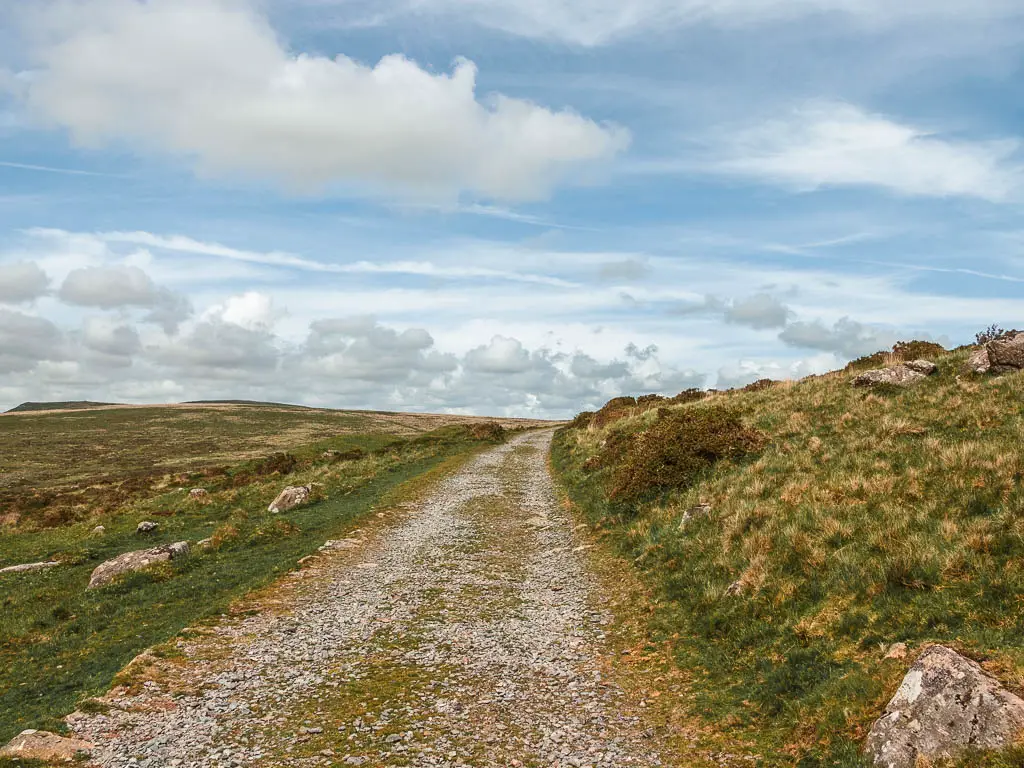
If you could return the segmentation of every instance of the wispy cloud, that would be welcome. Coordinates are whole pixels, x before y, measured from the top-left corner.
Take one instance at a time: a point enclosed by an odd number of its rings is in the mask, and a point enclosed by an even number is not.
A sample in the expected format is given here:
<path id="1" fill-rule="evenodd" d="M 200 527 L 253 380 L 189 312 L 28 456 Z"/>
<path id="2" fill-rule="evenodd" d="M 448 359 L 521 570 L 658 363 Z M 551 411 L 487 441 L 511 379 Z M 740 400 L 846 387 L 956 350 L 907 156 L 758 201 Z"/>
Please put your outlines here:
<path id="1" fill-rule="evenodd" d="M 106 173 L 70 168 L 31 164 L 8 161 L 0 161 L 0 167 L 29 171 L 68 175 L 79 176 L 106 177 L 113 177 L 117 175 Z"/>
<path id="2" fill-rule="evenodd" d="M 411 275 L 424 277 L 454 279 L 486 279 L 564 287 L 576 287 L 575 283 L 557 277 L 472 266 L 445 266 L 426 261 L 409 260 L 386 262 L 359 261 L 346 263 L 327 263 L 283 252 L 258 252 L 233 248 L 216 243 L 209 243 L 178 235 L 163 236 L 145 232 L 107 232 L 97 234 L 102 240 L 112 243 L 126 243 L 155 248 L 312 272 L 344 274 L 349 273 Z M 47 230 L 30 230 L 31 233 L 45 234 Z"/>

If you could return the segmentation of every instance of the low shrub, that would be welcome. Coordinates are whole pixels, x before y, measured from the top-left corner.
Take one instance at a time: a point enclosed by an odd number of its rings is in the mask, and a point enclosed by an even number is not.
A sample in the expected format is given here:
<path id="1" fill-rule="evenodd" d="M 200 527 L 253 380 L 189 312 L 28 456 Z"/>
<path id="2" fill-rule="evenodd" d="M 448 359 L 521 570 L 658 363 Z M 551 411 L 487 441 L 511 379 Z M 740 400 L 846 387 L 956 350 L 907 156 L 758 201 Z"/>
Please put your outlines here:
<path id="1" fill-rule="evenodd" d="M 741 388 L 742 391 L 747 392 L 755 392 L 770 388 L 779 383 L 777 381 L 767 378 L 762 378 L 747 385 Z"/>
<path id="2" fill-rule="evenodd" d="M 741 457 L 758 449 L 763 442 L 760 434 L 744 426 L 735 412 L 724 406 L 675 410 L 661 409 L 657 419 L 650 427 L 629 437 L 622 437 L 605 445 L 606 465 L 615 465 L 610 496 L 613 501 L 636 501 L 662 491 L 687 487 L 697 480 L 699 476 L 720 460 Z"/>
<path id="3" fill-rule="evenodd" d="M 630 415 L 633 410 L 637 405 L 637 400 L 633 397 L 617 397 L 609 401 L 596 413 L 591 421 L 592 426 L 599 428 L 606 426 Z"/>
<path id="4" fill-rule="evenodd" d="M 469 435 L 474 439 L 488 442 L 501 443 L 506 439 L 506 430 L 498 422 L 488 421 L 470 425 L 469 430 Z"/>
<path id="5" fill-rule="evenodd" d="M 257 526 L 252 532 L 247 540 L 249 544 L 256 544 L 264 542 L 271 541 L 291 536 L 301 532 L 299 526 L 285 519 L 276 519 Z"/>
<path id="6" fill-rule="evenodd" d="M 927 341 L 915 340 L 903 342 L 897 342 L 893 347 L 893 352 L 900 360 L 907 361 L 921 359 L 933 359 L 947 353 L 947 349 L 936 343 Z"/>
<path id="7" fill-rule="evenodd" d="M 710 395 L 707 391 L 696 388 L 689 388 L 668 399 L 671 404 L 683 404 L 702 400 Z"/>

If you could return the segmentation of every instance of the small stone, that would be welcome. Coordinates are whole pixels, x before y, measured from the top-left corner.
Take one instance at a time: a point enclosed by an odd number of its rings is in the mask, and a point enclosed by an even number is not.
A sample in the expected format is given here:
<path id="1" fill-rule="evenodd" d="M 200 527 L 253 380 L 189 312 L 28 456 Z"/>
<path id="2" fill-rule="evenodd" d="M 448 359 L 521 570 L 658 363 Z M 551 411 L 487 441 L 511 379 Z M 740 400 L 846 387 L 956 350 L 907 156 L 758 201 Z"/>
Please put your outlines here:
<path id="1" fill-rule="evenodd" d="M 883 659 L 890 659 L 903 660 L 907 655 L 908 650 L 906 643 L 898 642 L 890 645 L 885 654 Z"/>
<path id="2" fill-rule="evenodd" d="M 290 486 L 283 489 L 280 493 L 268 507 L 268 511 L 274 513 L 278 513 L 287 511 L 307 503 L 310 497 L 311 490 L 311 486 Z"/>
<path id="3" fill-rule="evenodd" d="M 103 535 L 106 531 L 105 526 L 101 525 L 97 525 L 92 529 L 91 533 L 94 535 Z"/>
<path id="4" fill-rule="evenodd" d="M 0 568 L 0 574 L 9 573 L 14 573 L 27 572 L 47 569 L 59 566 L 60 561 L 46 561 L 16 565 Z"/>
<path id="5" fill-rule="evenodd" d="M 888 385 L 900 387 L 912 386 L 926 379 L 926 375 L 905 365 L 901 364 L 891 367 L 866 371 L 855 377 L 852 382 L 853 387 L 873 387 L 881 385 Z"/>
<path id="6" fill-rule="evenodd" d="M 18 760 L 36 760 L 46 762 L 74 762 L 79 755 L 90 756 L 94 745 L 83 740 L 63 737 L 49 732 L 30 729 L 23 731 L 0 750 L 0 757 Z"/>
<path id="7" fill-rule="evenodd" d="M 194 488 L 189 491 L 190 498 L 195 500 L 204 499 L 208 497 L 209 493 L 206 489 L 202 488 Z"/>
<path id="8" fill-rule="evenodd" d="M 159 528 L 159 524 L 157 522 L 149 521 L 142 521 L 137 525 L 136 534 L 146 534 L 154 532 Z"/>
<path id="9" fill-rule="evenodd" d="M 934 363 L 930 361 L 922 359 L 907 362 L 903 364 L 911 370 L 922 374 L 928 376 L 935 374 L 938 370 L 938 366 Z"/>

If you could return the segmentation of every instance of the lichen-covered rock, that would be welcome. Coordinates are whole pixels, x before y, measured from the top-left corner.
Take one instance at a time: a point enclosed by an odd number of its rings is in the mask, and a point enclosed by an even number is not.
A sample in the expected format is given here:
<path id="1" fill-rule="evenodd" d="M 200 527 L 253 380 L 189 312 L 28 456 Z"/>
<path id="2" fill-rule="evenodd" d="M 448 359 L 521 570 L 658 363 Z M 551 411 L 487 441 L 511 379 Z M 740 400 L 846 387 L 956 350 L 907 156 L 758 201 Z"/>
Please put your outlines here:
<path id="1" fill-rule="evenodd" d="M 1012 745 L 1024 732 L 1024 700 L 1007 691 L 976 663 L 943 646 L 936 645 L 929 648 L 919 656 L 888 705 L 884 715 L 875 722 L 866 740 L 865 752 L 878 768 L 915 768 L 919 760 L 930 761 L 957 757 L 969 749 L 992 750 Z"/>
<path id="2" fill-rule="evenodd" d="M 925 374 L 911 368 L 904 364 L 891 367 L 866 371 L 855 377 L 852 383 L 854 387 L 872 387 L 882 385 L 889 385 L 901 387 L 911 386 L 927 378 Z"/>
<path id="3" fill-rule="evenodd" d="M 922 374 L 928 376 L 935 374 L 938 370 L 938 366 L 934 363 L 930 361 L 922 359 L 904 362 L 905 367 Z"/>
<path id="4" fill-rule="evenodd" d="M 690 521 L 707 516 L 711 513 L 711 505 L 705 502 L 701 502 L 685 511 L 680 520 L 679 527 L 682 530 Z"/>
<path id="5" fill-rule="evenodd" d="M 311 489 L 309 486 L 299 486 L 297 487 L 286 487 L 275 499 L 268 507 L 268 511 L 273 513 L 284 512 L 307 503 L 310 497 Z"/>
<path id="6" fill-rule="evenodd" d="M 210 495 L 207 490 L 203 488 L 194 488 L 189 491 L 189 497 L 194 500 L 201 500 L 206 498 Z"/>
<path id="7" fill-rule="evenodd" d="M 987 347 L 984 347 L 970 354 L 967 361 L 967 367 L 972 373 L 982 374 L 986 373 L 990 370 L 991 366 Z"/>
<path id="8" fill-rule="evenodd" d="M 48 763 L 59 762 L 74 762 L 78 757 L 91 755 L 94 745 L 83 740 L 63 737 L 49 732 L 30 729 L 21 732 L 0 750 L 0 757 L 16 760 L 35 760 Z"/>
<path id="9" fill-rule="evenodd" d="M 0 574 L 9 573 L 15 573 L 28 572 L 56 567 L 60 565 L 60 561 L 47 561 L 22 564 L 0 568 Z"/>
<path id="10" fill-rule="evenodd" d="M 151 521 L 142 521 L 137 525 L 136 534 L 146 534 L 154 532 L 159 527 L 158 523 Z"/>
<path id="11" fill-rule="evenodd" d="M 101 564 L 93 571 L 87 588 L 91 589 L 106 585 L 118 576 L 125 573 L 142 570 L 156 564 L 188 556 L 190 550 L 188 542 L 183 541 L 168 545 L 137 551 L 127 552 Z"/>
<path id="12" fill-rule="evenodd" d="M 1010 373 L 1024 369 L 1024 333 L 1019 333 L 1009 338 L 991 341 L 986 346 L 989 360 L 993 373 Z"/>

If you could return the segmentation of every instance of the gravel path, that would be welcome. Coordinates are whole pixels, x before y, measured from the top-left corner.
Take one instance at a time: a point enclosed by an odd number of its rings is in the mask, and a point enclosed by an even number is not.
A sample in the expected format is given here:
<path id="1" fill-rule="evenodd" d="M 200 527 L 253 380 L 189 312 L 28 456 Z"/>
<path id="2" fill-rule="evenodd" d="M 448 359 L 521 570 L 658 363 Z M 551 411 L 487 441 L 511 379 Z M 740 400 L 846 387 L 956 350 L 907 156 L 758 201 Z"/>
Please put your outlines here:
<path id="1" fill-rule="evenodd" d="M 134 667 L 145 669 L 144 682 L 109 693 L 106 713 L 77 713 L 68 720 L 77 735 L 95 743 L 94 764 L 108 766 L 362 765 L 367 766 L 662 766 L 653 740 L 627 704 L 627 697 L 603 672 L 606 615 L 594 608 L 594 585 L 567 514 L 555 502 L 546 463 L 551 432 L 532 432 L 477 457 L 439 485 L 396 524 L 337 543 L 275 593 L 282 606 L 224 620 L 201 637 L 179 641 L 180 658 L 142 659 Z"/>

